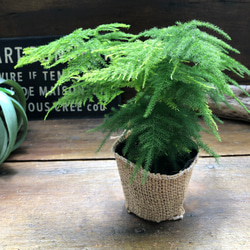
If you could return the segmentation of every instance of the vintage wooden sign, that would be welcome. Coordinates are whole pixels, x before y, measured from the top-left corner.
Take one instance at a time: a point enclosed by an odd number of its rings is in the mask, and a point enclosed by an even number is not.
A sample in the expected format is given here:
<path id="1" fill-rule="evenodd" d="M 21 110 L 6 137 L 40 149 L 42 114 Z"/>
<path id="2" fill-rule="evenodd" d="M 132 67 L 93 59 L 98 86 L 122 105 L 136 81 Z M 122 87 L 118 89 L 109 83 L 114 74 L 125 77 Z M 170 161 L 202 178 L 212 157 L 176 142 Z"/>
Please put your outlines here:
<path id="1" fill-rule="evenodd" d="M 53 36 L 51 37 L 33 37 L 0 39 L 0 77 L 7 79 L 11 79 L 19 83 L 24 90 L 27 102 L 27 114 L 29 119 L 43 119 L 45 115 L 54 102 L 61 96 L 63 91 L 66 86 L 63 86 L 54 91 L 52 95 L 45 97 L 46 94 L 58 79 L 62 72 L 63 66 L 58 66 L 50 70 L 45 70 L 37 63 L 25 66 L 23 68 L 13 69 L 19 59 L 22 55 L 23 48 L 31 46 L 37 46 L 46 44 L 60 37 L 57 36 Z M 64 107 L 60 109 L 52 111 L 47 119 L 56 118 L 100 117 L 102 117 L 105 113 L 109 112 L 111 107 L 117 106 L 120 102 L 120 98 L 116 98 L 106 109 L 103 106 L 96 103 L 87 103 L 85 107 Z"/>

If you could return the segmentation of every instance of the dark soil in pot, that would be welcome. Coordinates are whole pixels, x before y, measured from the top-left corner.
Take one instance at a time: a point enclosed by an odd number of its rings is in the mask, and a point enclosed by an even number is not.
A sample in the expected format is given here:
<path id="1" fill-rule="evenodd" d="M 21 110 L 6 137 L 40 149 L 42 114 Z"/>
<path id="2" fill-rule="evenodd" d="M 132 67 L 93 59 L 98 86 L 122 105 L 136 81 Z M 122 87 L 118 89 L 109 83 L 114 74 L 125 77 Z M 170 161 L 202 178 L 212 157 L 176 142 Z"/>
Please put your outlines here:
<path id="1" fill-rule="evenodd" d="M 151 173 L 169 175 L 174 175 L 187 168 L 191 165 L 198 153 L 198 149 L 192 149 L 190 153 L 186 153 L 177 158 L 174 165 L 171 161 L 168 156 L 163 156 L 157 159 L 155 159 L 150 170 Z M 136 156 L 137 150 L 136 152 L 137 145 L 135 145 L 135 150 L 133 155 L 124 155 L 123 153 L 123 149 L 126 143 L 126 139 L 117 145 L 115 149 L 115 152 L 132 162 L 135 163 L 135 159 L 138 157 Z"/>

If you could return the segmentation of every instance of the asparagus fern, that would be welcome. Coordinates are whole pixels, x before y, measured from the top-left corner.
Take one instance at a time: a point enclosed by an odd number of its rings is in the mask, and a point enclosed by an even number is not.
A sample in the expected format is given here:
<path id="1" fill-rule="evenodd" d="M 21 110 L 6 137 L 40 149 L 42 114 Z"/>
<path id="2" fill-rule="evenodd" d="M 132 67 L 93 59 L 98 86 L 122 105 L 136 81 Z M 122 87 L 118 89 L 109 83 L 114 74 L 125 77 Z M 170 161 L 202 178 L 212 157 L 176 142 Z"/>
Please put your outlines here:
<path id="1" fill-rule="evenodd" d="M 195 20 L 185 23 L 178 22 L 174 25 L 166 28 L 153 28 L 135 35 L 122 31 L 130 26 L 117 23 L 98 26 L 96 29 L 78 30 L 49 44 L 35 48 L 26 48 L 16 67 L 39 61 L 43 67 L 48 69 L 62 63 L 67 64 L 60 78 L 51 91 L 61 85 L 71 81 L 70 87 L 64 91 L 64 96 L 54 103 L 52 109 L 64 105 L 83 105 L 88 101 L 93 101 L 93 95 L 97 97 L 99 103 L 105 106 L 122 93 L 124 87 L 135 88 L 136 96 L 118 109 L 107 115 L 102 125 L 97 128 L 109 134 L 120 129 L 131 132 L 123 152 L 135 160 L 138 169 L 142 164 L 146 171 L 156 171 L 153 166 L 157 159 L 167 156 L 173 165 L 182 154 L 189 153 L 194 148 L 202 148 L 213 156 L 218 157 L 208 146 L 203 143 L 199 133 L 205 128 L 200 127 L 198 117 L 202 117 L 207 127 L 206 131 L 211 133 L 220 140 L 216 123 L 219 119 L 213 115 L 208 105 L 207 96 L 211 97 L 215 102 L 225 101 L 225 95 L 235 98 L 245 110 L 249 112 L 230 89 L 229 84 L 240 87 L 236 81 L 229 76 L 226 72 L 232 72 L 240 77 L 250 74 L 249 69 L 231 57 L 229 53 L 240 53 L 223 40 L 230 40 L 229 36 L 215 25 L 205 22 Z M 132 157 L 135 145 L 141 146 L 136 155 Z"/>

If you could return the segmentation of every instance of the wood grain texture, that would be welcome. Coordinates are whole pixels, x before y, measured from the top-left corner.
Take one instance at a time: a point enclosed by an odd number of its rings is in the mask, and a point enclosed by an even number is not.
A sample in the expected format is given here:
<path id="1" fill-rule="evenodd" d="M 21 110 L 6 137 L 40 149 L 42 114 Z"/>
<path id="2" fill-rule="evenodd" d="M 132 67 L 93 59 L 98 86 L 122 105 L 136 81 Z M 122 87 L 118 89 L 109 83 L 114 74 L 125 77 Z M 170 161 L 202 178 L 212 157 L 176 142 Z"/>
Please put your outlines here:
<path id="1" fill-rule="evenodd" d="M 233 120 L 228 120 L 224 119 L 222 124 L 218 124 L 218 131 L 219 135 L 221 138 L 221 142 L 220 142 L 213 136 L 204 132 L 202 134 L 205 143 L 206 143 L 216 152 L 220 155 L 223 156 L 249 155 L 250 151 L 250 124 L 246 122 L 235 121 Z M 208 155 L 205 153 L 201 153 L 202 156 Z"/>
<path id="2" fill-rule="evenodd" d="M 250 0 L 244 0 L 240 1 L 232 0 L 223 1 L 217 0 L 157 0 L 153 1 L 149 0 L 140 0 L 136 1 L 128 0 L 124 1 L 120 0 L 80 0 L 62 1 L 56 0 L 34 1 L 22 0 L 18 1 L 10 0 L 2 0 L 0 11 L 0 28 L 1 32 L 0 37 L 12 37 L 58 35 L 65 35 L 80 27 L 87 28 L 93 28 L 103 23 L 120 22 L 131 24 L 131 32 L 138 32 L 156 26 L 160 27 L 172 25 L 177 21 L 188 21 L 194 19 L 208 21 L 217 25 L 227 32 L 232 38 L 231 44 L 242 52 L 241 54 L 234 57 L 249 67 L 250 65 L 249 59 L 250 52 L 249 42 L 250 38 L 250 17 L 249 13 L 250 9 Z M 249 78 L 243 81 L 249 83 Z"/>
<path id="3" fill-rule="evenodd" d="M 99 153 L 95 153 L 105 135 L 100 132 L 86 133 L 86 131 L 95 127 L 101 123 L 103 119 L 69 119 L 65 120 L 29 121 L 28 132 L 26 139 L 19 149 L 12 153 L 8 160 L 9 161 L 25 161 L 64 160 L 99 159 L 114 159 L 114 156 L 111 151 L 111 147 L 117 138 L 119 133 L 113 135 L 107 142 Z M 226 120 L 224 120 L 224 124 L 219 124 L 219 133 L 223 142 L 217 141 L 213 136 L 206 133 L 202 133 L 205 142 L 215 150 L 220 155 L 246 155 L 250 154 L 250 124 L 248 123 Z M 208 154 L 201 152 L 202 157 Z"/>
<path id="4" fill-rule="evenodd" d="M 80 249 L 181 249 L 189 250 L 204 249 L 246 250 L 250 248 L 250 219 L 249 204 L 250 200 L 249 171 L 250 167 L 249 124 L 225 120 L 224 124 L 219 126 L 221 136 L 224 142 L 218 143 L 208 135 L 203 135 L 206 142 L 225 157 L 221 157 L 219 165 L 214 159 L 205 157 L 203 153 L 194 169 L 184 205 L 186 212 L 182 221 L 156 223 L 148 222 L 126 212 L 123 192 L 116 164 L 110 151 L 114 139 L 110 139 L 101 153 L 97 155 L 93 152 L 103 137 L 101 133 L 84 133 L 101 123 L 103 119 L 78 119 L 76 120 L 62 120 L 30 121 L 27 139 L 22 145 L 0 168 L 0 249 L 7 250 L 53 249 L 57 250 Z"/>
<path id="5" fill-rule="evenodd" d="M 131 214 L 127 214 L 124 205 L 124 198 L 115 161 L 84 161 L 26 162 L 13 162 L 6 163 L 1 167 L 0 184 L 0 248 L 4 250 L 56 249 L 60 250 L 73 249 L 190 249 L 208 249 L 245 250 L 250 248 L 250 214 L 249 209 L 250 195 L 249 177 L 250 161 L 249 157 L 223 157 L 219 166 L 211 158 L 200 158 L 194 170 L 184 206 L 186 210 L 183 221 L 155 223 L 142 220 Z"/>
<path id="6" fill-rule="evenodd" d="M 87 131 L 101 124 L 102 119 L 68 119 L 64 120 L 49 120 L 29 121 L 28 132 L 26 139 L 19 149 L 14 152 L 10 158 L 10 160 L 26 161 L 29 160 L 62 160 L 93 159 L 102 159 L 113 158 L 111 151 L 111 147 L 115 140 L 113 139 L 108 140 L 106 144 L 99 153 L 95 153 L 104 137 L 104 135 L 100 132 L 95 132 L 87 133 Z"/>
<path id="7" fill-rule="evenodd" d="M 246 111 L 234 98 L 226 96 L 225 98 L 228 103 L 231 107 L 229 108 L 225 103 L 221 103 L 219 109 L 215 104 L 209 97 L 208 99 L 208 103 L 212 111 L 215 115 L 219 117 L 232 119 L 237 120 L 241 120 L 243 121 L 250 122 L 250 114 L 246 112 Z M 237 99 L 241 101 L 248 110 L 250 110 L 250 98 L 240 89 L 234 86 L 230 86 L 231 89 L 237 98 Z M 241 84 L 241 88 L 249 95 L 250 95 L 250 86 L 242 85 Z"/>

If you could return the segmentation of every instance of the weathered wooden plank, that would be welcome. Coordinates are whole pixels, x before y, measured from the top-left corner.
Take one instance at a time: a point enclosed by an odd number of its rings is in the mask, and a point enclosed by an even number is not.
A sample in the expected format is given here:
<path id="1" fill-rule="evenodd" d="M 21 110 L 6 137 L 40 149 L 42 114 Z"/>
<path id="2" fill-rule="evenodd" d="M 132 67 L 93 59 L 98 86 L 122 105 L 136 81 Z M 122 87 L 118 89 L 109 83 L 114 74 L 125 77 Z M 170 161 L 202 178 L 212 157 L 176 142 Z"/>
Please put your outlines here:
<path id="1" fill-rule="evenodd" d="M 47 160 L 60 160 L 69 159 L 73 160 L 86 159 L 101 159 L 114 158 L 110 148 L 114 142 L 116 137 L 118 134 L 108 140 L 107 143 L 99 153 L 95 153 L 95 152 L 105 135 L 100 132 L 86 133 L 86 131 L 95 127 L 101 123 L 102 119 L 69 119 L 65 120 L 30 121 L 26 140 L 19 149 L 12 153 L 8 160 L 11 161 Z M 219 133 L 223 142 L 219 142 L 212 136 L 203 132 L 204 141 L 214 149 L 220 155 L 250 155 L 250 124 L 244 122 L 224 120 L 224 124 L 219 124 Z M 201 152 L 201 155 L 206 155 L 205 153 Z"/>
<path id="2" fill-rule="evenodd" d="M 95 153 L 104 136 L 101 132 L 86 133 L 86 131 L 95 127 L 101 124 L 102 119 L 67 119 L 65 120 L 29 121 L 29 124 L 27 138 L 20 148 L 14 152 L 10 158 L 10 160 L 16 160 L 20 161 L 27 160 L 47 160 L 80 159 L 96 159 L 113 157 L 111 151 L 111 147 L 114 141 L 115 140 L 109 140 L 100 153 Z"/>
<path id="3" fill-rule="evenodd" d="M 219 135 L 221 138 L 221 142 L 217 141 L 213 136 L 204 132 L 202 134 L 204 141 L 205 142 L 218 154 L 222 156 L 226 156 L 249 155 L 250 153 L 250 125 L 249 123 L 223 119 L 224 123 L 222 124 L 218 124 L 218 129 Z M 208 154 L 200 152 L 202 156 Z"/>
<path id="4" fill-rule="evenodd" d="M 12 0 L 6 1 L 1 1 L 0 16 L 0 28 L 1 32 L 0 37 L 34 36 L 55 35 L 65 35 L 80 27 L 87 28 L 92 28 L 104 23 L 119 22 L 127 23 L 132 25 L 131 32 L 138 32 L 156 26 L 160 27 L 172 25 L 177 21 L 188 21 L 194 19 L 202 20 L 211 22 L 217 25 L 226 31 L 232 38 L 232 45 L 242 52 L 236 57 L 243 63 L 250 67 L 249 60 L 249 42 L 250 38 L 249 25 L 249 20 L 250 2 L 247 0 L 243 1 L 229 0 L 231 1 L 197 0 L 153 0 L 135 1 L 131 0 L 121 1 L 110 0 L 108 1 L 102 0 L 94 1 L 84 0 L 60 1 L 56 0 L 36 1 L 32 2 L 25 0 L 16 1 Z"/>
<path id="5" fill-rule="evenodd" d="M 240 120 L 248 122 L 250 122 L 250 114 L 246 112 L 246 111 L 234 98 L 227 96 L 225 98 L 228 103 L 229 103 L 231 107 L 229 108 L 225 103 L 221 103 L 219 108 L 217 107 L 213 101 L 209 98 L 208 99 L 208 103 L 211 109 L 215 115 L 219 117 L 232 119 L 236 120 Z M 242 102 L 247 109 L 250 110 L 250 99 L 243 91 L 238 88 L 234 86 L 230 86 L 235 95 L 238 99 L 238 100 Z M 250 86 L 241 85 L 242 89 L 249 94 L 250 94 Z"/>
<path id="6" fill-rule="evenodd" d="M 200 158 L 194 170 L 185 203 L 186 213 L 183 220 L 172 222 L 153 223 L 142 220 L 133 215 L 127 213 L 124 206 L 124 199 L 116 165 L 114 161 L 75 161 L 6 163 L 1 167 L 0 186 L 0 248 L 4 250 L 15 249 L 27 250 L 32 249 L 151 249 L 238 249 L 242 250 L 250 248 L 250 214 L 249 209 L 250 195 L 249 177 L 250 157 L 223 157 L 219 166 L 211 158 Z"/>

